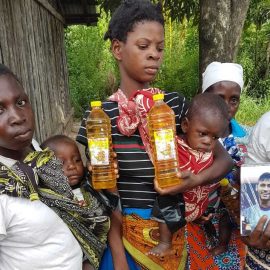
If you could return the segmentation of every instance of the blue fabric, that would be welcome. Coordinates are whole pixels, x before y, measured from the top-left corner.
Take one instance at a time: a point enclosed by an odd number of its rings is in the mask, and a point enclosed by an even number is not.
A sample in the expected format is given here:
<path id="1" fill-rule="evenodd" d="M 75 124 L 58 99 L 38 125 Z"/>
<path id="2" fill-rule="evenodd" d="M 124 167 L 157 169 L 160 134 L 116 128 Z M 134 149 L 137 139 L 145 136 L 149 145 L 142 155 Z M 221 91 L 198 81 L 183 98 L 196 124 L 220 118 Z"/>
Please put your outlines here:
<path id="1" fill-rule="evenodd" d="M 152 209 L 150 208 L 146 209 L 134 208 L 123 208 L 122 211 L 123 215 L 128 215 L 135 214 L 137 215 L 143 219 L 150 219 L 150 218 L 152 215 Z"/>
<path id="2" fill-rule="evenodd" d="M 102 257 L 100 265 L 99 270 L 114 270 L 113 262 L 112 258 L 111 249 L 108 247 L 104 252 L 103 257 Z M 141 269 L 135 262 L 129 253 L 126 250 L 126 257 L 129 268 L 129 270 L 141 270 Z"/>
<path id="3" fill-rule="evenodd" d="M 234 119 L 231 119 L 230 124 L 231 124 L 232 132 L 233 136 L 236 137 L 244 137 L 246 136 L 246 132 L 244 128 Z"/>
<path id="4" fill-rule="evenodd" d="M 107 247 L 105 251 L 104 252 L 100 265 L 99 270 L 114 270 L 113 263 L 113 261 L 110 247 Z M 142 218 L 145 219 L 150 219 L 150 218 L 152 214 L 152 209 L 148 209 L 130 208 L 123 208 L 122 211 L 123 215 L 127 215 L 136 214 Z M 130 254 L 126 251 L 125 250 L 126 255 L 127 263 L 128 261 L 129 270 L 141 270 L 141 269 L 136 263 Z"/>

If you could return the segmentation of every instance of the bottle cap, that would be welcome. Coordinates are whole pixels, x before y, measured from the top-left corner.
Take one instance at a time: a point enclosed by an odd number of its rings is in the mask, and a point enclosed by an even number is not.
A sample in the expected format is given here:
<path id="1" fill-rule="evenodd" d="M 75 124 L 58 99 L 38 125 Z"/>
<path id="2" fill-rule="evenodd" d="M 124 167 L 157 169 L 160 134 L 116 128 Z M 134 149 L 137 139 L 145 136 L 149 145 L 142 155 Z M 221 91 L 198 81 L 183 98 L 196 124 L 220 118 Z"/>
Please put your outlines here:
<path id="1" fill-rule="evenodd" d="M 223 180 L 219 180 L 221 181 L 219 182 L 221 186 L 227 186 L 229 184 L 229 180 L 225 178 L 221 179 Z"/>
<path id="2" fill-rule="evenodd" d="M 164 98 L 164 94 L 157 94 L 153 95 L 153 100 L 155 101 L 159 100 L 163 100 Z"/>
<path id="3" fill-rule="evenodd" d="M 90 103 L 91 107 L 101 107 L 101 101 L 93 101 Z"/>

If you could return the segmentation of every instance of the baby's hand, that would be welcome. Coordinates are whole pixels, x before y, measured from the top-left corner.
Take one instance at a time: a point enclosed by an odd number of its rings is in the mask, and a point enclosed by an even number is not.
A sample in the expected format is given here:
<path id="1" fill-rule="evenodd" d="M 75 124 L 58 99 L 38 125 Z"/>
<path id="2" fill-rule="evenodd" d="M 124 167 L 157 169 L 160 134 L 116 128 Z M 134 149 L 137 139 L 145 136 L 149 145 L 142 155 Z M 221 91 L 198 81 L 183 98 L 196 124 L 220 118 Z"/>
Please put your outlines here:
<path id="1" fill-rule="evenodd" d="M 83 200 L 79 200 L 81 201 L 78 201 L 79 206 L 82 207 L 86 206 L 87 205 L 85 201 Z"/>
<path id="2" fill-rule="evenodd" d="M 178 176 L 181 182 L 180 184 L 169 187 L 164 188 L 160 188 L 155 178 L 154 183 L 154 187 L 157 192 L 161 195 L 174 195 L 180 193 L 182 193 L 195 187 L 199 185 L 199 180 L 200 180 L 198 175 L 196 175 L 189 171 L 182 171 L 182 172 L 178 174 Z"/>

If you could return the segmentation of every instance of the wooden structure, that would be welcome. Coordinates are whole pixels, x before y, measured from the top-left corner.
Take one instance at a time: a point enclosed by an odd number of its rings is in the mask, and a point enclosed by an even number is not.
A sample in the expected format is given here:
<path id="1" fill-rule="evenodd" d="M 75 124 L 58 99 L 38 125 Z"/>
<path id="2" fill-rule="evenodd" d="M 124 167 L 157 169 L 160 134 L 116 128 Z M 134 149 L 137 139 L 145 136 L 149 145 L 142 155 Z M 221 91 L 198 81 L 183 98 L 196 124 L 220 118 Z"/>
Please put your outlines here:
<path id="1" fill-rule="evenodd" d="M 72 123 L 73 110 L 71 106 L 68 85 L 68 75 L 64 39 L 64 27 L 71 24 L 83 24 L 92 25 L 96 24 L 98 17 L 96 10 L 94 1 L 82 0 L 0 0 L 0 62 L 6 65 L 18 76 L 30 98 L 36 117 L 36 130 L 35 137 L 40 142 L 49 136 L 61 133 L 67 133 L 71 127 Z"/>

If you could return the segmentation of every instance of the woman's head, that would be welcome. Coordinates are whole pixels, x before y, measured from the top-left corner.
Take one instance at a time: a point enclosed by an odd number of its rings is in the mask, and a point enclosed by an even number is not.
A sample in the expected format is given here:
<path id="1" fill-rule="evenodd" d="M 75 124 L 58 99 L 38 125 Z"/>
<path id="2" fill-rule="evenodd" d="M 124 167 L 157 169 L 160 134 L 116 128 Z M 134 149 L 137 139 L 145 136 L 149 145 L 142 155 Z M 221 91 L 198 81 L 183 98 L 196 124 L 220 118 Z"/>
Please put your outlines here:
<path id="1" fill-rule="evenodd" d="M 239 106 L 240 102 L 240 97 L 243 86 L 243 70 L 241 65 L 233 63 L 227 63 L 213 62 L 208 65 L 203 75 L 203 80 L 202 91 L 211 93 L 216 94 L 220 96 L 224 99 L 228 106 L 229 110 L 230 118 L 234 118 Z"/>
<path id="2" fill-rule="evenodd" d="M 144 0 L 131 0 L 127 1 L 123 1 L 122 3 L 112 16 L 108 31 L 105 35 L 105 39 L 110 39 L 112 52 L 118 63 L 121 78 L 120 87 L 126 94 L 130 94 L 132 91 L 149 87 L 149 83 L 153 81 L 159 69 L 163 59 L 164 39 L 164 21 L 160 6 L 152 4 L 150 1 Z"/>
<path id="3" fill-rule="evenodd" d="M 213 150 L 218 139 L 223 136 L 223 134 L 229 122 L 229 118 L 228 109 L 226 104 L 222 98 L 216 95 L 209 93 L 203 93 L 205 94 L 200 94 L 194 97 L 192 101 L 186 116 L 183 120 L 181 124 L 182 129 L 185 135 L 186 140 L 188 145 L 193 149 L 202 152 L 209 152 Z"/>
<path id="4" fill-rule="evenodd" d="M 147 21 L 157 22 L 164 27 L 164 19 L 162 13 L 162 9 L 160 4 L 153 4 L 147 0 L 124 0 L 121 4 L 116 10 L 113 14 L 109 24 L 108 30 L 105 34 L 104 39 L 108 39 L 112 40 L 116 39 L 123 42 L 126 42 L 128 33 L 133 31 L 135 25 L 142 22 Z"/>
<path id="5" fill-rule="evenodd" d="M 4 65 L 0 64 L 0 153 L 1 155 L 15 159 L 20 159 L 27 149 L 31 144 L 34 131 L 34 115 L 27 95 L 17 77 Z"/>
<path id="6" fill-rule="evenodd" d="M 84 167 L 78 147 L 75 141 L 67 136 L 63 135 L 56 135 L 49 138 L 42 143 L 41 146 L 43 149 L 47 147 L 52 150 L 55 154 L 55 156 L 63 162 L 63 167 L 64 175 L 67 176 L 70 186 L 74 186 L 80 183 L 84 175 Z"/>

